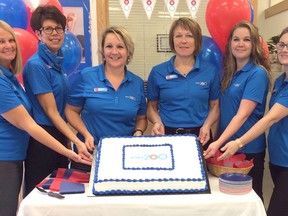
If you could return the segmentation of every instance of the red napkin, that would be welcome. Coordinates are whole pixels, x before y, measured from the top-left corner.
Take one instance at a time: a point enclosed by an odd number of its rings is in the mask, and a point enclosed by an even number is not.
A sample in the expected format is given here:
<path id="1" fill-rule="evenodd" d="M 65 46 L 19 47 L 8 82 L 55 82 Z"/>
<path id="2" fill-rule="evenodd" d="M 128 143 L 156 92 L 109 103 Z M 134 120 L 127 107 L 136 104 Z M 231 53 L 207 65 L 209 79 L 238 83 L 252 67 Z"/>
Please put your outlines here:
<path id="1" fill-rule="evenodd" d="M 85 173 L 74 171 L 68 179 L 72 182 L 85 183 L 89 183 L 90 175 L 89 173 Z"/>
<path id="2" fill-rule="evenodd" d="M 49 190 L 54 191 L 55 191 L 59 192 L 60 190 L 60 186 L 61 182 L 72 182 L 68 179 L 58 178 L 54 178 L 56 179 L 53 179 L 53 181 L 49 189 Z"/>
<path id="3" fill-rule="evenodd" d="M 42 182 L 37 185 L 37 186 L 42 187 L 46 189 L 48 189 L 52 191 L 56 191 L 59 192 L 60 190 L 60 184 L 63 182 L 85 183 L 89 183 L 90 175 L 90 173 L 82 172 L 84 171 L 74 169 L 58 168 L 58 169 L 55 175 L 55 178 L 51 178 L 43 180 Z"/>
<path id="4" fill-rule="evenodd" d="M 214 154 L 216 155 L 212 158 L 207 159 L 207 163 L 213 164 L 219 166 L 231 167 L 238 168 L 244 168 L 249 167 L 253 165 L 253 159 L 249 160 L 246 160 L 246 158 L 245 154 L 237 154 L 230 157 L 226 159 L 221 161 L 217 161 L 217 158 L 223 154 L 219 151 L 218 151 Z"/>

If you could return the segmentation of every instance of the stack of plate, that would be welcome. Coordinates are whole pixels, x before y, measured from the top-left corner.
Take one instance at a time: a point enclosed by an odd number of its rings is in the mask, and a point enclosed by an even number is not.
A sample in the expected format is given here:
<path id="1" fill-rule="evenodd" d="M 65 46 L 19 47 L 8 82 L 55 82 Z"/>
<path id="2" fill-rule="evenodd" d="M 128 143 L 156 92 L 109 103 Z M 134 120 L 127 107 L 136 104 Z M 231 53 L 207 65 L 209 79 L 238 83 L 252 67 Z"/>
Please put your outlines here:
<path id="1" fill-rule="evenodd" d="M 225 193 L 232 194 L 242 194 L 249 193 L 252 189 L 252 177 L 248 175 L 239 173 L 224 173 L 219 176 L 219 187 L 220 191 Z"/>

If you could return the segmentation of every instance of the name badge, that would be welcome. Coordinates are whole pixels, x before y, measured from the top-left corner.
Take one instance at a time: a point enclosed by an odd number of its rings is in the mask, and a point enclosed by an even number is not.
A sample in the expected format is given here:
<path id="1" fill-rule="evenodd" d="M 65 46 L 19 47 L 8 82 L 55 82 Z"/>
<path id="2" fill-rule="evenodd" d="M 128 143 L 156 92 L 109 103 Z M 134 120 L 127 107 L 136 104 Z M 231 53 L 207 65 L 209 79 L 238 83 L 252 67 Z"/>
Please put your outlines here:
<path id="1" fill-rule="evenodd" d="M 166 80 L 174 79 L 178 78 L 178 75 L 174 74 L 175 75 L 168 75 L 166 76 Z"/>
<path id="2" fill-rule="evenodd" d="M 107 92 L 108 89 L 106 88 L 94 88 L 94 92 Z"/>

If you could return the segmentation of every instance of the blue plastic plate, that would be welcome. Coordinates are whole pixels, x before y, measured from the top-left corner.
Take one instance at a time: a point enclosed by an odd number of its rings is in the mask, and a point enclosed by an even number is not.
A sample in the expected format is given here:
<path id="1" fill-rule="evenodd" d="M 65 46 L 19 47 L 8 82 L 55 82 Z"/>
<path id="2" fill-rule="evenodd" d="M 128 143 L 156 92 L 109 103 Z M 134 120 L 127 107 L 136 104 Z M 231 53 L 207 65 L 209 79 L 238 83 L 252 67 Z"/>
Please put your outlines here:
<path id="1" fill-rule="evenodd" d="M 248 175 L 239 173 L 225 173 L 223 174 L 222 174 L 218 177 L 221 179 L 228 181 L 252 181 L 252 177 Z"/>

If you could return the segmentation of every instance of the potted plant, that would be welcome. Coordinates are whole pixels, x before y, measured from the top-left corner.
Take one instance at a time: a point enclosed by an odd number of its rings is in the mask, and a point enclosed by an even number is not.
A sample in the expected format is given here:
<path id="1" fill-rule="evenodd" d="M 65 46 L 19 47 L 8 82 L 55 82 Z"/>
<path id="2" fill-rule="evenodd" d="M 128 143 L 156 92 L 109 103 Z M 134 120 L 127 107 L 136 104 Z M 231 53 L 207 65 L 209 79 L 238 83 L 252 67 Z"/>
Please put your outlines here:
<path id="1" fill-rule="evenodd" d="M 277 57 L 277 53 L 276 44 L 278 43 L 280 36 L 278 35 L 274 35 L 276 36 L 272 36 L 267 42 L 267 44 L 269 51 L 269 59 L 271 64 L 276 63 L 278 63 Z"/>

